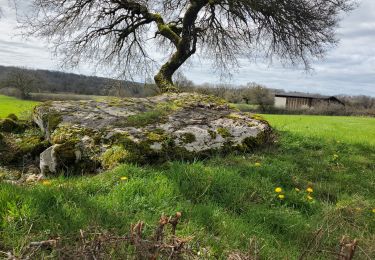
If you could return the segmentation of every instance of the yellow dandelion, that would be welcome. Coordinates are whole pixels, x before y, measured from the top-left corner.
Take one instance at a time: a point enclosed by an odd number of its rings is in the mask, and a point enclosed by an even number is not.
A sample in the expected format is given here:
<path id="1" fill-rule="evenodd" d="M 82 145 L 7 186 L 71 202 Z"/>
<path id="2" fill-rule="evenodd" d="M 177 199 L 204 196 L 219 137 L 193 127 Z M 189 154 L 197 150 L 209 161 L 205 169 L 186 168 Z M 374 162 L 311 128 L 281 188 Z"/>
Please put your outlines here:
<path id="1" fill-rule="evenodd" d="M 309 193 L 313 193 L 313 188 L 309 187 L 305 190 Z"/>
<path id="2" fill-rule="evenodd" d="M 372 210 L 372 214 L 373 212 L 375 215 L 375 208 L 373 208 Z"/>
<path id="3" fill-rule="evenodd" d="M 255 165 L 255 167 L 260 167 L 261 165 L 261 163 L 257 162 L 253 165 Z"/>
<path id="4" fill-rule="evenodd" d="M 281 194 L 280 195 L 279 193 L 278 198 L 281 200 L 285 199 L 285 195 Z"/>
<path id="5" fill-rule="evenodd" d="M 281 187 L 277 187 L 276 189 L 275 187 L 275 192 L 277 193 L 281 193 L 283 191 Z"/>
<path id="6" fill-rule="evenodd" d="M 124 176 L 119 179 L 123 181 L 129 180 L 128 179 L 128 177 Z"/>
<path id="7" fill-rule="evenodd" d="M 307 199 L 310 201 L 314 200 L 313 199 L 313 197 L 309 195 L 308 194 Z"/>
<path id="8" fill-rule="evenodd" d="M 296 193 L 297 192 L 300 192 L 300 189 L 299 188 L 295 188 Z"/>
<path id="9" fill-rule="evenodd" d="M 52 182 L 48 180 L 44 180 L 43 182 L 42 180 L 42 185 L 47 186 L 49 186 L 53 183 Z"/>
<path id="10" fill-rule="evenodd" d="M 336 154 L 334 154 L 333 157 L 334 160 L 338 159 L 340 157 Z"/>

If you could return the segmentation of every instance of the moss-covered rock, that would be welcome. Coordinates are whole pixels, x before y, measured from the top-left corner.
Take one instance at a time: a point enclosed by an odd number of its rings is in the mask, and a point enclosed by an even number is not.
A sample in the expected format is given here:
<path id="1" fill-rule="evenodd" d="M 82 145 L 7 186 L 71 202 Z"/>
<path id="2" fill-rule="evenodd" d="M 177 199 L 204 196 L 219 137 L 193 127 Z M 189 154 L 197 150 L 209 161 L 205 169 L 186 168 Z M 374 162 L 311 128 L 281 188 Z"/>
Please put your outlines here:
<path id="1" fill-rule="evenodd" d="M 3 177 L 0 177 L 0 182 L 2 178 L 5 182 L 16 183 L 23 183 L 27 178 L 27 176 L 38 176 L 39 174 L 39 170 L 33 172 L 32 169 L 38 169 L 39 156 L 44 150 L 50 146 L 49 142 L 45 140 L 44 133 L 31 122 L 20 120 L 15 117 L 11 116 L 2 121 L 4 123 L 2 130 L 7 130 L 0 132 L 0 172 L 5 173 Z"/>
<path id="2" fill-rule="evenodd" d="M 110 99 L 98 101 L 49 102 L 34 109 L 34 120 L 45 133 L 45 137 L 54 145 L 43 153 L 41 161 L 41 168 L 54 172 L 87 170 L 87 165 L 93 165 L 97 168 L 107 169 L 114 167 L 120 163 L 125 162 L 147 163 L 160 162 L 172 159 L 190 159 L 219 152 L 227 152 L 235 150 L 247 151 L 266 142 L 270 133 L 270 128 L 268 124 L 263 118 L 240 112 L 232 108 L 223 100 L 212 96 L 190 93 L 181 93 L 177 94 L 166 94 L 149 98 Z"/>
<path id="3" fill-rule="evenodd" d="M 155 130 L 147 133 L 147 140 L 151 142 L 164 142 L 167 138 L 167 136 L 163 130 L 157 129 Z"/>
<path id="4" fill-rule="evenodd" d="M 39 129 L 30 126 L 21 131 L 13 133 L 0 133 L 0 165 L 8 166 L 6 165 L 19 166 L 17 165 L 24 167 L 28 162 L 32 162 L 39 157 L 39 154 L 46 149 L 50 144 L 45 140 L 43 135 Z"/>
<path id="5" fill-rule="evenodd" d="M 211 138 L 211 139 L 215 140 L 217 137 L 217 132 L 213 130 L 210 130 L 209 128 L 208 132 Z"/>
<path id="6" fill-rule="evenodd" d="M 0 120 L 0 131 L 5 132 L 11 133 L 12 132 L 17 132 L 21 130 L 21 126 L 15 121 L 9 118 L 5 118 L 5 119 Z"/>
<path id="7" fill-rule="evenodd" d="M 57 144 L 50 147 L 40 154 L 40 168 L 43 175 L 56 174 L 60 172 L 71 173 L 76 173 L 75 171 L 78 163 L 80 163 L 82 155 L 80 150 L 77 147 L 77 143 L 73 142 L 66 142 L 62 144 Z"/>
<path id="8" fill-rule="evenodd" d="M 18 117 L 14 114 L 10 114 L 6 117 L 9 119 L 13 120 L 14 121 L 18 121 Z"/>
<path id="9" fill-rule="evenodd" d="M 227 138 L 231 137 L 230 131 L 227 129 L 223 127 L 219 127 L 217 130 L 217 133 L 221 135 L 223 138 Z"/>
<path id="10" fill-rule="evenodd" d="M 128 153 L 124 147 L 119 145 L 114 145 L 103 153 L 100 157 L 100 161 L 102 166 L 107 169 L 111 169 L 126 161 L 127 159 Z"/>
<path id="11" fill-rule="evenodd" d="M 25 136 L 16 140 L 16 144 L 18 148 L 18 153 L 24 155 L 28 155 L 33 157 L 35 156 L 39 156 L 40 153 L 49 146 L 49 145 L 48 141 L 46 141 L 38 135 L 25 135 Z"/>
<path id="12" fill-rule="evenodd" d="M 81 141 L 85 136 L 89 136 L 95 138 L 95 134 L 96 135 L 92 129 L 81 127 L 80 125 L 74 124 L 76 125 L 70 124 L 63 124 L 58 128 L 54 131 L 52 133 L 50 137 L 50 140 L 52 144 L 63 144 L 68 141 L 77 143 Z"/>
<path id="13" fill-rule="evenodd" d="M 187 132 L 189 133 L 184 133 L 181 137 L 182 142 L 186 144 L 192 143 L 196 141 L 196 136 L 192 133 L 191 133 Z"/>

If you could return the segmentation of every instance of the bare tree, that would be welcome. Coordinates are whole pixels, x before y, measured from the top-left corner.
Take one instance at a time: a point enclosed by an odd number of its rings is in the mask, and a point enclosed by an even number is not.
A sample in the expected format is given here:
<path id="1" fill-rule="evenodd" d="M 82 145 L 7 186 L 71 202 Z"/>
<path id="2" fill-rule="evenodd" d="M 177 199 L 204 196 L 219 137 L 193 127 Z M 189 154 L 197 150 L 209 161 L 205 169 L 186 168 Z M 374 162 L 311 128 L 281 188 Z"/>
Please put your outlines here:
<path id="1" fill-rule="evenodd" d="M 269 58 L 275 56 L 292 63 L 303 62 L 307 67 L 311 58 L 323 55 L 329 46 L 336 43 L 335 31 L 341 11 L 349 11 L 352 7 L 352 0 L 151 0 L 33 0 L 34 8 L 27 22 L 29 34 L 46 38 L 54 42 L 58 51 L 62 51 L 66 56 L 66 61 L 74 65 L 85 59 L 94 60 L 99 64 L 108 64 L 122 70 L 123 74 L 128 76 L 143 71 L 150 72 L 153 61 L 149 54 L 149 43 L 155 40 L 159 49 L 169 50 L 169 58 L 154 78 L 157 85 L 163 92 L 178 90 L 172 80 L 173 74 L 198 50 L 208 58 L 212 58 L 217 66 L 225 71 L 229 70 L 237 64 L 237 58 L 247 55 L 250 51 L 263 50 Z"/>
<path id="2" fill-rule="evenodd" d="M 190 88 L 194 86 L 194 83 L 185 76 L 182 72 L 179 71 L 174 74 L 173 79 L 174 85 L 179 89 L 186 89 Z"/>
<path id="3" fill-rule="evenodd" d="M 248 85 L 248 89 L 244 90 L 243 93 L 243 99 L 247 102 L 245 103 L 250 103 L 254 104 L 259 105 L 259 109 L 262 111 L 266 111 L 266 110 L 274 105 L 274 96 L 270 90 L 263 86 L 259 85 L 255 83 L 251 83 L 249 84 Z"/>
<path id="4" fill-rule="evenodd" d="M 35 90 L 36 85 L 41 82 L 41 79 L 34 73 L 30 71 L 20 68 L 13 68 L 7 75 L 5 80 L 2 85 L 6 87 L 9 87 L 14 88 L 19 90 L 21 94 L 21 98 L 25 99 L 30 97 L 30 93 L 34 88 Z"/>
<path id="5" fill-rule="evenodd" d="M 106 92 L 108 95 L 112 96 L 121 97 L 125 97 L 127 93 L 127 87 L 125 83 L 119 80 L 110 79 L 105 86 Z"/>
<path id="6" fill-rule="evenodd" d="M 375 107 L 375 98 L 373 98 L 369 96 L 362 95 L 362 96 L 357 97 L 358 103 L 365 109 L 370 109 Z"/>

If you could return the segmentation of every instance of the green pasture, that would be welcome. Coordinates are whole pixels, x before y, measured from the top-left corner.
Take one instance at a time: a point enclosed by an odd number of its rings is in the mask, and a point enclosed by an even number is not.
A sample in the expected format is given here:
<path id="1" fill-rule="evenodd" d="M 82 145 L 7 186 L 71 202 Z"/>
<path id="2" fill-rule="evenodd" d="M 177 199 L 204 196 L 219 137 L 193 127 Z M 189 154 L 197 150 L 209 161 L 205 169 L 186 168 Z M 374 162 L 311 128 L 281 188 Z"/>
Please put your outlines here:
<path id="1" fill-rule="evenodd" d="M 361 117 L 328 116 L 291 115 L 266 115 L 266 117 L 279 131 L 292 133 L 298 135 L 306 137 L 316 138 L 333 141 L 334 140 L 338 142 L 354 144 L 375 145 L 375 118 Z"/>
<path id="2" fill-rule="evenodd" d="M 37 106 L 38 102 L 21 100 L 16 98 L 2 95 L 0 95 L 0 118 L 3 118 L 7 116 L 12 113 L 15 114 L 20 117 L 24 118 L 31 114 L 31 110 L 36 104 Z"/>
<path id="3" fill-rule="evenodd" d="M 17 256 L 29 242 L 59 237 L 79 237 L 80 229 L 109 230 L 117 234 L 127 234 L 130 224 L 141 220 L 147 222 L 146 231 L 150 232 L 162 214 L 172 215 L 177 211 L 182 212 L 182 222 L 177 232 L 180 237 L 192 237 L 191 247 L 204 259 L 225 259 L 232 251 L 254 252 L 254 240 L 261 259 L 312 259 L 335 259 L 339 243 L 343 235 L 360 242 L 355 259 L 375 259 L 375 118 L 273 115 L 264 115 L 276 130 L 276 141 L 272 146 L 257 150 L 250 154 L 232 154 L 227 156 L 192 162 L 173 161 L 160 165 L 141 166 L 125 164 L 111 171 L 93 176 L 69 177 L 59 177 L 34 185 L 22 186 L 0 183 L 0 252 L 12 250 Z M 18 112 L 9 108 L 7 113 Z M 248 248 L 251 240 L 253 247 Z M 46 250 L 45 255 L 52 254 Z"/>

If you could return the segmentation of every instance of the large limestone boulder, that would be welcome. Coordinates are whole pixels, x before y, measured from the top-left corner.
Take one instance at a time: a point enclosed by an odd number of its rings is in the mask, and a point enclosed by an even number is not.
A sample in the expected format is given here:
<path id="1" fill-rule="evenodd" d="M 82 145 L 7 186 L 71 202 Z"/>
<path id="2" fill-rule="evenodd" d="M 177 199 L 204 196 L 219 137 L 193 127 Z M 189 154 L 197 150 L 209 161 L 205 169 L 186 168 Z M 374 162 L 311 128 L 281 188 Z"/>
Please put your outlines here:
<path id="1" fill-rule="evenodd" d="M 178 94 L 166 94 L 150 98 L 106 99 L 98 101 L 75 101 L 53 102 L 44 103 L 35 109 L 33 117 L 35 122 L 43 131 L 52 146 L 41 154 L 40 166 L 43 173 L 56 173 L 60 171 L 71 173 L 92 171 L 111 168 L 122 162 L 149 163 L 182 158 L 188 159 L 202 156 L 206 156 L 219 152 L 226 152 L 236 150 L 247 151 L 268 141 L 270 137 L 271 129 L 267 122 L 258 116 L 239 112 L 224 101 L 214 97 L 199 94 L 185 93 Z"/>

